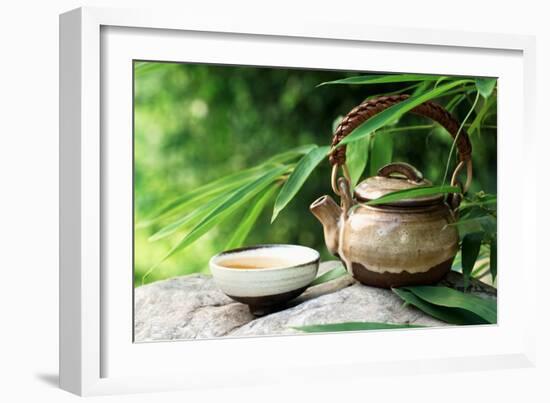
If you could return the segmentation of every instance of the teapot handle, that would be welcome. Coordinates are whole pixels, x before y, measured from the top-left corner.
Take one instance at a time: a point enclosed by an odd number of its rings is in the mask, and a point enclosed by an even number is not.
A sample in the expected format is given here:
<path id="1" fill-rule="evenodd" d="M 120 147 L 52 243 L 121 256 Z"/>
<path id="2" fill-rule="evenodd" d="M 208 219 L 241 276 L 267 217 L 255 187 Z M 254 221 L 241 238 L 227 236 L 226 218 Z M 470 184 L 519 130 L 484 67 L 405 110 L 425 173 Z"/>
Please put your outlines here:
<path id="1" fill-rule="evenodd" d="M 402 162 L 398 162 L 396 163 L 391 163 L 384 166 L 378 170 L 377 175 L 388 178 L 395 173 L 399 173 L 406 177 L 409 180 L 418 183 L 423 180 L 423 176 L 421 172 L 413 166 L 409 164 Z"/>
<path id="2" fill-rule="evenodd" d="M 401 94 L 397 95 L 383 96 L 367 100 L 353 109 L 345 116 L 337 127 L 333 136 L 332 145 L 334 149 L 329 156 L 329 160 L 333 167 L 333 189 L 339 195 L 338 188 L 335 181 L 338 167 L 342 167 L 346 176 L 346 153 L 346 146 L 344 145 L 338 147 L 338 143 L 361 124 L 375 115 L 392 106 L 409 98 L 408 94 Z M 430 118 L 441 125 L 450 133 L 453 138 L 457 136 L 456 140 L 457 151 L 459 159 L 458 163 L 452 175 L 451 184 L 461 186 L 465 194 L 471 184 L 472 174 L 472 164 L 471 159 L 472 147 L 468 136 L 463 128 L 459 134 L 460 123 L 444 108 L 430 100 L 411 109 L 412 113 Z M 467 176 L 466 183 L 462 186 L 458 180 L 458 174 L 466 167 L 467 171 Z"/>

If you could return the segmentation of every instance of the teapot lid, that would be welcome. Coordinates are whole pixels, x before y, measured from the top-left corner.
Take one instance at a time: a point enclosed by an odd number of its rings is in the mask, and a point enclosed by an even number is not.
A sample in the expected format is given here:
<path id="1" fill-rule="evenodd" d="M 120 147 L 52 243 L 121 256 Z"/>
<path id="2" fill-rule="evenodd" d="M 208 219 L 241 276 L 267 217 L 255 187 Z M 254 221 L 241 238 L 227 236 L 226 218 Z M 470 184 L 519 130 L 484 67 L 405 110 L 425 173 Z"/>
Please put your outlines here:
<path id="1" fill-rule="evenodd" d="M 425 179 L 420 171 L 410 164 L 401 162 L 389 164 L 379 169 L 377 176 L 370 177 L 359 183 L 355 189 L 355 197 L 360 201 L 366 202 L 396 191 L 431 185 L 432 184 L 429 180 Z M 442 203 L 444 195 L 433 195 L 431 196 L 423 196 L 413 197 L 383 204 L 387 206 L 424 206 Z"/>

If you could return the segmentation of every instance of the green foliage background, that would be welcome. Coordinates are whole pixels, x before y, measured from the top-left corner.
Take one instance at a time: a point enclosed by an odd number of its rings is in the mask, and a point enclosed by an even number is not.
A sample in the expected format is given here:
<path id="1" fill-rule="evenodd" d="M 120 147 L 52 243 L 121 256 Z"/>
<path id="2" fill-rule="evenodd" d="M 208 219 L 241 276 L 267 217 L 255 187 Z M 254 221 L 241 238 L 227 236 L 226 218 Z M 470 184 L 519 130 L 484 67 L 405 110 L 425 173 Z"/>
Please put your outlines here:
<path id="1" fill-rule="evenodd" d="M 146 62 L 136 62 L 134 66 L 134 216 L 136 225 L 152 216 L 159 208 L 187 191 L 220 177 L 261 163 L 275 154 L 306 144 L 329 145 L 334 121 L 370 96 L 404 90 L 410 84 L 398 83 L 363 86 L 348 85 L 316 87 L 323 82 L 359 75 L 355 72 L 310 70 Z M 330 193 L 330 165 L 325 160 L 311 175 L 304 186 L 274 223 L 270 224 L 273 201 L 263 212 L 247 239 L 246 244 L 269 243 L 297 243 L 315 248 L 328 258 L 320 224 L 309 212 L 309 204 L 319 196 Z M 398 131 L 391 134 L 393 141 L 393 161 L 405 161 L 414 165 L 435 183 L 441 183 L 452 142 L 450 135 L 425 119 L 408 114 L 392 125 L 396 129 L 406 126 L 433 126 L 429 128 Z M 161 263 L 147 278 L 147 282 L 198 272 L 208 272 L 208 258 L 223 249 L 228 237 L 246 211 L 240 210 L 230 218 L 230 223 L 216 227 L 190 246 Z M 496 193 L 496 114 L 488 114 L 481 129 L 470 136 L 473 147 L 474 179 L 471 190 Z M 181 234 L 151 242 L 147 239 L 163 226 L 158 224 L 143 228 L 136 227 L 134 241 L 134 278 L 137 286 L 147 270 L 162 259 Z M 460 121 L 465 118 L 474 101 L 475 93 L 470 92 L 452 111 Z M 452 100 L 453 95 L 436 100 L 444 105 Z M 477 112 L 484 106 L 481 101 L 476 107 Z"/>

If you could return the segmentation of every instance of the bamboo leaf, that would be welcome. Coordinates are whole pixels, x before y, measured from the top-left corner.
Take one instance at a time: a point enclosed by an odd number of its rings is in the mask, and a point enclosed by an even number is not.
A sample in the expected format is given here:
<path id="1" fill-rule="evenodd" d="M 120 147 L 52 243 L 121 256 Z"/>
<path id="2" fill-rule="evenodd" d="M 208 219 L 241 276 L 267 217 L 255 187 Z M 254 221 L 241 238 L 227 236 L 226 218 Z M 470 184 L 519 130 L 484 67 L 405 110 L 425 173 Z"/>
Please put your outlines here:
<path id="1" fill-rule="evenodd" d="M 498 239 L 494 238 L 491 240 L 490 249 L 490 271 L 492 278 L 493 284 L 495 280 L 497 275 L 497 240 Z"/>
<path id="2" fill-rule="evenodd" d="M 234 192 L 226 201 L 211 212 L 199 223 L 177 244 L 173 248 L 169 255 L 184 248 L 203 234 L 204 234 L 203 228 L 218 222 L 217 218 L 223 214 L 228 215 L 247 202 L 258 193 L 264 189 L 286 171 L 287 167 L 274 168 L 252 183 L 245 186 Z"/>
<path id="3" fill-rule="evenodd" d="M 372 176 L 376 175 L 379 168 L 388 164 L 392 161 L 393 151 L 393 139 L 392 134 L 388 133 L 377 133 L 373 136 L 367 136 L 368 139 L 372 137 L 372 144 L 369 156 L 370 156 L 369 167 L 369 175 Z M 351 142 L 350 146 L 354 144 Z"/>
<path id="4" fill-rule="evenodd" d="M 286 164 L 301 156 L 306 154 L 317 146 L 312 143 L 307 145 L 303 145 L 276 155 L 270 158 L 260 165 L 227 175 L 185 193 L 181 196 L 171 201 L 162 207 L 147 219 L 137 224 L 135 228 L 144 228 L 156 223 L 169 216 L 187 209 L 192 209 L 214 196 L 232 191 L 243 185 L 252 181 L 268 170 L 278 164 Z"/>
<path id="5" fill-rule="evenodd" d="M 211 229 L 216 225 L 223 221 L 236 210 L 248 202 L 253 197 L 268 186 L 285 172 L 288 168 L 284 166 L 271 169 L 265 174 L 253 182 L 243 187 L 232 193 L 228 199 L 214 209 L 196 225 L 195 225 L 191 231 L 172 247 L 166 255 L 146 272 L 142 279 L 142 283 L 145 281 L 146 277 L 164 261 L 175 253 L 183 249 L 198 239 Z"/>
<path id="6" fill-rule="evenodd" d="M 496 205 L 497 201 L 497 199 L 496 195 L 489 195 L 489 196 L 483 199 L 474 201 L 463 201 L 460 205 L 458 210 L 462 211 L 468 208 L 476 206 L 489 206 Z"/>
<path id="7" fill-rule="evenodd" d="M 181 196 L 171 201 L 162 207 L 149 218 L 138 224 L 138 228 L 147 227 L 167 217 L 175 214 L 186 209 L 191 209 L 214 196 L 234 190 L 245 184 L 250 183 L 275 165 L 269 164 L 265 164 L 231 174 L 208 183 L 185 193 Z"/>
<path id="8" fill-rule="evenodd" d="M 442 82 L 448 78 L 444 76 L 443 76 L 439 78 L 435 83 L 434 87 L 436 87 Z"/>
<path id="9" fill-rule="evenodd" d="M 462 203 L 459 213 L 461 217 L 461 219 L 449 225 L 456 226 L 460 233 L 461 237 L 468 233 L 482 232 L 485 233 L 484 239 L 489 239 L 494 237 L 497 229 L 496 210 L 496 197 L 493 201 L 491 196 L 478 201 Z"/>
<path id="10" fill-rule="evenodd" d="M 486 218 L 489 219 L 494 219 L 496 212 L 496 210 L 487 207 L 477 206 L 472 206 L 459 211 L 462 219 L 459 221 L 464 221 L 464 222 L 475 219 L 475 218 L 480 219 Z M 479 220 L 480 226 L 482 229 L 481 223 L 484 221 L 483 220 Z"/>
<path id="11" fill-rule="evenodd" d="M 445 95 L 455 94 L 456 93 L 455 97 L 445 105 L 445 109 L 451 112 L 457 107 L 457 105 L 461 103 L 465 100 L 467 100 L 467 95 L 474 93 L 472 92 L 477 92 L 475 85 L 468 85 L 463 88 L 452 90 Z"/>
<path id="12" fill-rule="evenodd" d="M 461 272 L 462 268 L 461 255 L 460 253 L 457 253 L 453 261 L 451 269 L 454 271 L 459 272 Z"/>
<path id="13" fill-rule="evenodd" d="M 464 94 L 459 94 L 461 93 L 457 94 L 449 101 L 445 107 L 449 112 L 452 112 L 455 107 L 462 102 L 465 98 L 466 100 L 466 95 Z"/>
<path id="14" fill-rule="evenodd" d="M 442 184 L 444 184 L 446 180 L 450 165 L 453 154 L 459 138 L 459 134 L 463 129 L 463 128 L 470 116 L 473 112 L 479 99 L 480 94 L 478 90 L 476 93 L 475 99 L 471 107 L 465 117 L 462 121 L 458 129 L 454 135 L 454 139 L 449 152 L 443 178 Z"/>
<path id="15" fill-rule="evenodd" d="M 352 182 L 352 189 L 357 184 L 363 173 L 367 164 L 370 145 L 370 138 L 372 137 L 368 136 L 356 142 L 350 144 L 347 149 L 347 156 L 346 160 Z"/>
<path id="16" fill-rule="evenodd" d="M 484 100 L 483 105 L 468 129 L 467 128 L 467 133 L 470 135 L 477 131 L 479 133 L 481 128 L 481 124 L 491 107 L 496 101 L 496 97 L 491 97 Z"/>
<path id="17" fill-rule="evenodd" d="M 460 325 L 486 324 L 487 322 L 473 313 L 462 309 L 443 307 L 428 302 L 418 297 L 414 293 L 403 288 L 394 288 L 391 290 L 407 303 L 419 309 L 429 315 L 435 318 L 451 324 Z"/>
<path id="18" fill-rule="evenodd" d="M 318 285 L 338 278 L 347 274 L 348 273 L 346 269 L 345 269 L 343 265 L 339 265 L 339 266 L 331 270 L 316 278 L 310 285 L 311 286 L 309 287 Z"/>
<path id="19" fill-rule="evenodd" d="M 484 98 L 488 98 L 492 93 L 496 85 L 497 80 L 493 78 L 477 78 L 476 77 L 475 82 L 476 87 L 479 92 Z"/>
<path id="20" fill-rule="evenodd" d="M 158 70 L 162 70 L 166 71 L 166 69 L 167 65 L 165 63 L 155 62 L 134 62 L 134 72 L 136 77 L 140 77 L 143 75 L 158 71 Z"/>
<path id="21" fill-rule="evenodd" d="M 220 195 L 202 203 L 188 213 L 171 222 L 154 233 L 147 239 L 151 242 L 170 236 L 181 228 L 186 225 L 192 225 L 212 211 L 218 206 L 226 202 L 231 196 L 232 192 Z"/>
<path id="22" fill-rule="evenodd" d="M 347 322 L 343 323 L 324 324 L 293 327 L 291 328 L 309 333 L 326 332 L 353 331 L 376 330 L 396 329 L 411 328 L 420 328 L 425 326 L 406 324 L 397 324 L 373 322 Z"/>
<path id="23" fill-rule="evenodd" d="M 436 185 L 432 186 L 424 186 L 392 192 L 378 198 L 368 201 L 363 204 L 370 205 L 374 205 L 381 204 L 398 201 L 404 199 L 429 196 L 441 194 L 454 193 L 460 193 L 460 187 L 448 186 L 441 186 Z"/>
<path id="24" fill-rule="evenodd" d="M 475 264 L 471 274 L 471 278 L 477 279 L 481 278 L 486 274 L 486 270 L 485 269 L 489 267 L 489 259 L 487 258 L 481 258 L 481 256 L 479 256 L 479 257 Z"/>
<path id="25" fill-rule="evenodd" d="M 472 270 L 476 261 L 480 250 L 483 233 L 477 232 L 473 232 L 465 235 L 462 241 L 461 249 L 462 261 L 462 271 L 464 279 L 464 287 L 467 288 L 469 284 L 469 280 L 471 275 Z"/>
<path id="26" fill-rule="evenodd" d="M 356 76 L 322 83 L 318 85 L 318 87 L 326 85 L 342 84 L 355 85 L 393 83 L 405 82 L 424 81 L 436 81 L 443 76 L 439 76 L 416 74 L 393 74 L 391 75 L 368 75 Z"/>
<path id="27" fill-rule="evenodd" d="M 482 216 L 471 216 L 473 218 L 465 217 L 453 223 L 447 225 L 453 226 L 457 226 L 461 235 L 465 235 L 469 233 L 477 233 L 485 231 L 490 234 L 496 233 L 496 217 L 487 212 L 472 212 L 473 215 L 480 213 Z"/>
<path id="28" fill-rule="evenodd" d="M 314 144 L 309 144 L 307 145 L 303 145 L 287 151 L 276 155 L 270 158 L 261 165 L 272 164 L 285 164 L 294 160 L 299 157 L 304 155 L 308 153 L 312 150 L 318 146 Z"/>
<path id="29" fill-rule="evenodd" d="M 226 245 L 225 249 L 233 249 L 241 246 L 247 237 L 265 206 L 271 199 L 279 185 L 275 183 L 260 193 L 252 202 L 245 215 L 234 232 L 232 237 Z"/>
<path id="30" fill-rule="evenodd" d="M 414 96 L 419 95 L 426 91 L 432 84 L 431 79 L 430 81 L 426 80 L 417 84 L 415 89 L 414 90 L 411 95 Z"/>
<path id="31" fill-rule="evenodd" d="M 326 156 L 329 150 L 328 146 L 314 148 L 300 160 L 291 174 L 283 186 L 276 199 L 271 222 L 275 220 L 278 215 L 293 198 L 303 185 L 313 170 Z"/>
<path id="32" fill-rule="evenodd" d="M 473 80 L 465 79 L 463 80 L 457 80 L 441 85 L 436 88 L 417 96 L 411 97 L 399 103 L 394 105 L 383 111 L 377 114 L 363 123 L 358 127 L 349 135 L 342 140 L 339 145 L 349 144 L 366 136 L 385 125 L 396 120 L 403 114 L 424 102 L 443 95 L 453 88 Z"/>
<path id="33" fill-rule="evenodd" d="M 411 292 L 428 303 L 443 307 L 460 309 L 471 312 L 484 320 L 488 323 L 494 324 L 497 320 L 497 308 L 496 301 L 492 299 L 481 298 L 472 294 L 459 291 L 448 287 L 438 286 L 412 286 L 399 288 Z"/>

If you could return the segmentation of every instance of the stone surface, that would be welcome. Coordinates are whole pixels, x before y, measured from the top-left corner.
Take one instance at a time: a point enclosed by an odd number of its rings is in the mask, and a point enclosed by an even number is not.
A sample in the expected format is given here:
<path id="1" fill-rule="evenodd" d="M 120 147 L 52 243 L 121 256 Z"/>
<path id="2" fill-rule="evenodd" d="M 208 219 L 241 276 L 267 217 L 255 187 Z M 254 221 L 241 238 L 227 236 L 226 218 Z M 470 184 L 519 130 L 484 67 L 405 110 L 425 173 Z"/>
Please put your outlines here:
<path id="1" fill-rule="evenodd" d="M 307 325 L 359 321 L 394 323 L 405 323 L 432 326 L 446 326 L 447 324 L 429 316 L 414 307 L 404 306 L 403 301 L 390 290 L 365 286 L 356 282 L 348 275 L 308 289 L 299 297 L 289 303 L 286 309 L 258 318 L 251 315 L 246 305 L 233 301 L 217 288 L 211 276 L 200 274 L 195 274 L 157 282 L 135 289 L 135 342 L 184 339 L 290 334 L 299 332 L 292 327 Z M 473 293 L 483 297 L 494 298 L 496 294 L 496 289 L 474 280 L 472 288 Z M 452 272 L 440 284 L 459 289 L 462 285 L 462 278 L 460 274 Z M 340 264 L 334 261 L 322 263 L 319 272 L 319 276 Z"/>

